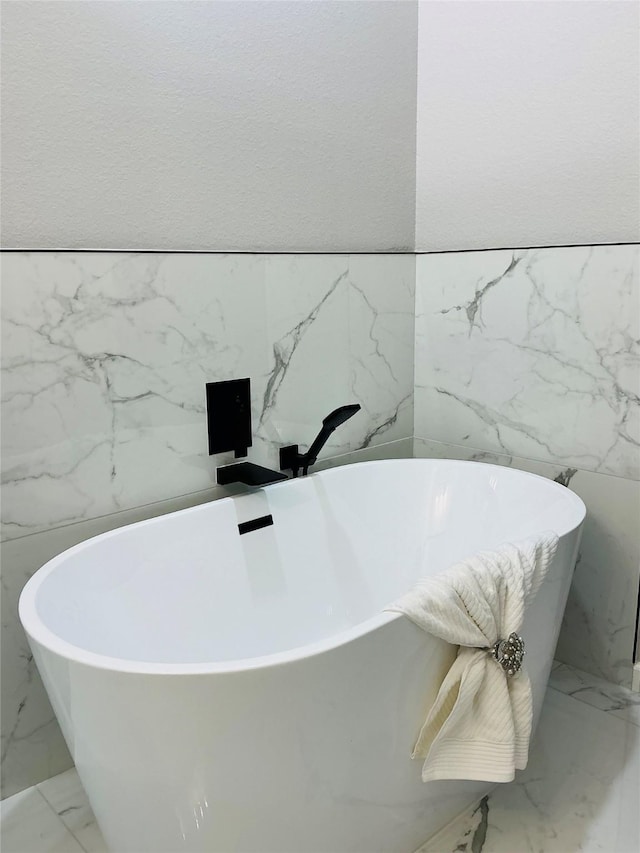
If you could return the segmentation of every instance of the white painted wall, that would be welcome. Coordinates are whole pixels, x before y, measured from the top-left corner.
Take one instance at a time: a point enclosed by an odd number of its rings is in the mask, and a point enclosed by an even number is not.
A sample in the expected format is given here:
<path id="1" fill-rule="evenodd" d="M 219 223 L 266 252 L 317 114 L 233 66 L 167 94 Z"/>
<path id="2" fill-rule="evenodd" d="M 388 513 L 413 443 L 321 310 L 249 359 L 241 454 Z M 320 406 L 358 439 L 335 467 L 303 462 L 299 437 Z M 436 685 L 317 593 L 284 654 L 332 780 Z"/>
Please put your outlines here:
<path id="1" fill-rule="evenodd" d="M 417 251 L 627 241 L 640 240 L 639 181 L 640 85 L 638 3 L 619 0 L 544 2 L 537 0 L 509 2 L 419 2 L 416 243 Z"/>
<path id="2" fill-rule="evenodd" d="M 639 4 L 633 0 L 439 0 L 420 0 L 405 0 L 339 0 L 128 2 L 14 0 L 3 4 L 2 236 L 5 247 L 326 251 L 439 250 L 639 240 L 640 63 Z M 418 79 L 416 167 L 416 75 Z"/>
<path id="3" fill-rule="evenodd" d="M 357 251 L 412 249 L 415 223 L 415 111 L 417 2 L 330 2 L 93 2 L 16 2 L 3 3 L 3 57 L 2 222 L 4 247 L 29 247 Z"/>

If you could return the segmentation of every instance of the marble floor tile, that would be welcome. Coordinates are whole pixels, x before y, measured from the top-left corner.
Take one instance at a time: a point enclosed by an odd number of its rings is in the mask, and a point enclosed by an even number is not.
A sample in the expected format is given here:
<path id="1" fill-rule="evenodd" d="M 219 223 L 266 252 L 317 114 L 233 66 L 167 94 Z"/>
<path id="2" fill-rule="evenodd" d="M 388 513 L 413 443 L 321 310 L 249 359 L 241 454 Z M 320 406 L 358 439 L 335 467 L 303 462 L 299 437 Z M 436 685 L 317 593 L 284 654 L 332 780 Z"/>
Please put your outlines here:
<path id="1" fill-rule="evenodd" d="M 36 786 L 39 791 L 67 828 L 78 841 L 87 853 L 108 853 L 108 849 L 105 843 L 75 768 L 73 768 Z"/>
<path id="2" fill-rule="evenodd" d="M 549 686 L 559 691 L 591 706 L 640 727 L 640 693 L 633 691 L 590 674 L 558 662 L 552 670 L 549 681 Z M 640 788 L 640 778 L 638 784 Z"/>
<path id="3" fill-rule="evenodd" d="M 2 825 L 0 831 L 1 846 L 3 853 L 83 853 L 83 848 L 70 832 L 39 791 L 34 787 L 14 795 L 2 801 L 0 808 Z"/>
<path id="4" fill-rule="evenodd" d="M 635 853 L 640 847 L 640 820 L 637 807 L 640 775 L 640 728 L 551 688 L 547 694 L 529 765 L 512 783 L 498 787 L 484 799 L 472 813 L 468 813 L 420 849 L 419 853 L 567 853 L 578 851 L 586 853 Z"/>

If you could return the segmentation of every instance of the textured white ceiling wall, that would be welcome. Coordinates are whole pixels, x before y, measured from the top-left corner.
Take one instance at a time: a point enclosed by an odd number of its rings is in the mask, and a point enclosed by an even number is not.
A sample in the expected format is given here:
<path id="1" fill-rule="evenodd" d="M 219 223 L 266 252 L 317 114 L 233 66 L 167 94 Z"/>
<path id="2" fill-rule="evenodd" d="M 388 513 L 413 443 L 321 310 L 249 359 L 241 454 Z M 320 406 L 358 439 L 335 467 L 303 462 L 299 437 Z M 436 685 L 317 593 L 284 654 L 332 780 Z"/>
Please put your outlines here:
<path id="1" fill-rule="evenodd" d="M 628 241 L 640 240 L 639 180 L 640 132 L 639 3 L 614 0 L 595 2 L 428 2 L 421 1 L 419 13 L 417 151 L 416 249 L 439 250 Z"/>
<path id="2" fill-rule="evenodd" d="M 45 247 L 155 249 L 374 251 L 412 249 L 415 229 L 415 138 L 417 2 L 330 2 L 84 2 L 17 2 L 3 3 L 2 86 L 2 234 L 4 247 Z"/>
<path id="3" fill-rule="evenodd" d="M 414 0 L 285 2 L 17 2 L 3 3 L 2 237 L 5 247 L 333 251 L 434 250 L 639 240 L 640 232 L 638 159 L 640 150 L 638 3 L 624 0 L 431 2 Z M 416 73 L 418 78 L 416 171 Z"/>

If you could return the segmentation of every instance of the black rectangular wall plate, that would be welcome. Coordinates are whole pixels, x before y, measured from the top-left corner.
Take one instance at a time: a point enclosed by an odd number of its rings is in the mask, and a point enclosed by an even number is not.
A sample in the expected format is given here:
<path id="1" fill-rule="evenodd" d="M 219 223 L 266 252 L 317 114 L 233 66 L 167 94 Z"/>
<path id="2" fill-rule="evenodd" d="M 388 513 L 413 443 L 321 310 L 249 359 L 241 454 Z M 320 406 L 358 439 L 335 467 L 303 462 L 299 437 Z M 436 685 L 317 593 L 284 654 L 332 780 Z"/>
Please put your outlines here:
<path id="1" fill-rule="evenodd" d="M 246 378 L 206 383 L 206 401 L 209 455 L 230 451 L 234 451 L 236 458 L 246 456 L 248 449 L 252 444 L 251 406 L 250 397 L 250 379 Z"/>

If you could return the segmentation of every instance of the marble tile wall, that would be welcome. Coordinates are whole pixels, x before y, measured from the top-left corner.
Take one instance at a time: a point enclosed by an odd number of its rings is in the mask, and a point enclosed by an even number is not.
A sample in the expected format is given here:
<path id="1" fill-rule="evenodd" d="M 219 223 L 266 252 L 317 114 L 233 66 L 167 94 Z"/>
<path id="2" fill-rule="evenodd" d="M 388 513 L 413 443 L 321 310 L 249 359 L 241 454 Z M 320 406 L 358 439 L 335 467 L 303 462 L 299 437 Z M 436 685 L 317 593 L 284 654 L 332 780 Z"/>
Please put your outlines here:
<path id="1" fill-rule="evenodd" d="M 248 459 L 277 468 L 277 447 L 289 442 L 310 443 L 331 408 L 358 401 L 364 410 L 333 434 L 324 457 L 410 455 L 412 449 L 415 258 L 409 255 L 264 255 L 24 252 L 2 254 L 2 635 L 3 674 L 2 743 L 3 797 L 66 769 L 71 763 L 17 620 L 16 601 L 27 578 L 48 559 L 73 544 L 112 527 L 219 496 L 215 483 L 215 467 L 232 460 L 232 455 L 207 456 L 204 382 L 247 376 L 252 380 L 254 443 Z"/>
<path id="2" fill-rule="evenodd" d="M 247 376 L 252 380 L 254 443 L 249 459 L 275 466 L 278 446 L 290 441 L 311 442 L 328 410 L 348 402 L 359 402 L 364 410 L 333 434 L 326 451 L 333 454 L 412 435 L 414 268 L 413 256 L 42 253 L 8 253 L 3 256 L 2 538 L 11 538 L 207 488 L 214 483 L 215 466 L 227 458 L 208 458 L 203 389 L 207 381 Z"/>
<path id="3" fill-rule="evenodd" d="M 460 253 L 419 256 L 416 268 L 415 455 L 451 456 L 511 465 L 559 480 L 580 494 L 589 509 L 582 546 L 556 655 L 563 661 L 620 684 L 630 685 L 640 574 L 640 545 L 637 535 L 640 504 L 640 246 L 622 245 Z"/>

